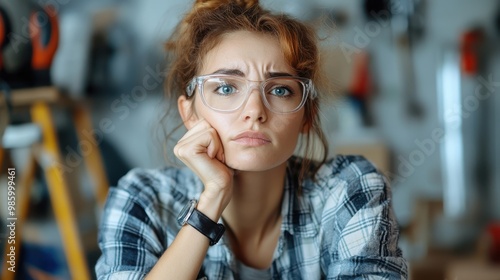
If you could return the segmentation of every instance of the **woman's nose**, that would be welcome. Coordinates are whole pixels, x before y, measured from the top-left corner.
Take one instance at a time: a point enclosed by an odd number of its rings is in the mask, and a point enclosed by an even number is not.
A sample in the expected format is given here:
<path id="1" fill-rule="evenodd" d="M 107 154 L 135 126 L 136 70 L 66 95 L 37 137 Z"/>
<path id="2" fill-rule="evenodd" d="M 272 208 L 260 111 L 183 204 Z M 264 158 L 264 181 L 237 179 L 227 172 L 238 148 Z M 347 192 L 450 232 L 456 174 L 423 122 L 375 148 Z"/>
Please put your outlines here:
<path id="1" fill-rule="evenodd" d="M 266 109 L 263 98 L 260 92 L 260 88 L 256 86 L 249 88 L 249 95 L 245 105 L 242 113 L 245 120 L 257 120 L 263 123 L 267 118 L 267 114 Z"/>

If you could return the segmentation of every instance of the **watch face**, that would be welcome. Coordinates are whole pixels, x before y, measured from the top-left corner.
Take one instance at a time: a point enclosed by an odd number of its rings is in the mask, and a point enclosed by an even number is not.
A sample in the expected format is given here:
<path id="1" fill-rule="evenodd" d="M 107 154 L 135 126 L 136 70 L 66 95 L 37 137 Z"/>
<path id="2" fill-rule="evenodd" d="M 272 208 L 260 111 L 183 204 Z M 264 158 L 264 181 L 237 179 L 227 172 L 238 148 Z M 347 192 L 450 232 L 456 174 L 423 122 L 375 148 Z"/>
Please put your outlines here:
<path id="1" fill-rule="evenodd" d="M 192 213 L 196 205 L 196 200 L 190 200 L 183 208 L 179 214 L 177 218 L 178 223 L 182 226 L 185 225 L 189 217 Z"/>

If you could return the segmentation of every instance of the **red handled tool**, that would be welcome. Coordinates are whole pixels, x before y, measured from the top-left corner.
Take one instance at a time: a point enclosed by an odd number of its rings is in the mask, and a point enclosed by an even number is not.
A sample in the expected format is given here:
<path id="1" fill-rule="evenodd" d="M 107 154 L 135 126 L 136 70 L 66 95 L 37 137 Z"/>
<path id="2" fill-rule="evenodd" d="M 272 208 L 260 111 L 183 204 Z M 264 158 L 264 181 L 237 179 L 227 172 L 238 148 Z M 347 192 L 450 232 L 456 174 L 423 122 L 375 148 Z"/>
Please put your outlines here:
<path id="1" fill-rule="evenodd" d="M 45 6 L 41 11 L 33 12 L 30 18 L 30 30 L 32 46 L 32 68 L 34 75 L 34 86 L 40 86 L 51 84 L 50 77 L 50 67 L 54 58 L 59 42 L 59 28 L 56 11 L 53 6 Z"/>
<path id="2" fill-rule="evenodd" d="M 480 69 L 480 50 L 481 44 L 484 39 L 484 35 L 482 30 L 478 29 L 472 29 L 474 30 L 469 30 L 462 35 L 461 42 L 461 68 L 463 73 L 470 76 L 477 74 Z"/>

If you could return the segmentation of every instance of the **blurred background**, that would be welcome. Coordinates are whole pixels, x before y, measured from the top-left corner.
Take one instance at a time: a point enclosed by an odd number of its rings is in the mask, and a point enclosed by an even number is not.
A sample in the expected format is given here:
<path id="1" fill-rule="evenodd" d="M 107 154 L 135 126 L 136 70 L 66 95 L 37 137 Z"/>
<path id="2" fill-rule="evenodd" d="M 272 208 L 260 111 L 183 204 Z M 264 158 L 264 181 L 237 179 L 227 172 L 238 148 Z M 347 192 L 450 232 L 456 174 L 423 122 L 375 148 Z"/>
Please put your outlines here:
<path id="1" fill-rule="evenodd" d="M 287 13 L 314 26 L 321 38 L 322 61 L 326 76 L 333 86 L 322 108 L 323 126 L 330 142 L 330 154 L 362 154 L 377 165 L 392 184 L 394 210 L 400 226 L 400 246 L 410 263 L 411 279 L 500 279 L 500 79 L 500 3 L 496 0 L 316 0 L 312 1 L 261 0 L 263 6 L 274 11 Z M 2 222 L 0 241 L 3 279 L 95 279 L 93 267 L 100 253 L 97 247 L 97 226 L 107 189 L 133 167 L 153 168 L 170 163 L 164 159 L 159 121 L 168 106 L 163 97 L 163 80 L 167 63 L 162 45 L 184 13 L 191 7 L 193 1 L 171 0 L 86 0 L 0 0 L 0 214 Z"/>

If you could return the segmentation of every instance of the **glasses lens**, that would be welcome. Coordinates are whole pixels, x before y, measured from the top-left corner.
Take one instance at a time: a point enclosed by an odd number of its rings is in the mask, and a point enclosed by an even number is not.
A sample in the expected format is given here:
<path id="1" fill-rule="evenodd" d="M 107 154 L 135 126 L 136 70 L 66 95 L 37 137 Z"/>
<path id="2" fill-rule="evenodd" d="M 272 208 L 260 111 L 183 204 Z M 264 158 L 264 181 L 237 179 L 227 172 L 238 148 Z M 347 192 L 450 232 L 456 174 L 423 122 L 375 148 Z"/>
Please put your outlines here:
<path id="1" fill-rule="evenodd" d="M 251 84 L 255 82 L 248 81 L 244 78 L 235 76 L 211 76 L 204 79 L 203 86 L 203 96 L 205 101 L 208 106 L 216 110 L 227 111 L 235 110 L 241 106 L 245 100 Z M 280 113 L 287 113 L 295 111 L 303 105 L 305 94 L 305 84 L 299 79 L 291 77 L 279 77 L 277 78 L 271 78 L 264 82 L 263 88 L 266 106 L 272 111 Z"/>
<path id="2" fill-rule="evenodd" d="M 303 83 L 299 80 L 294 78 L 272 78 L 265 83 L 264 90 L 265 96 L 269 106 L 271 110 L 281 113 L 286 113 L 294 111 L 299 108 L 302 104 L 304 99 L 305 87 Z"/>
<path id="3" fill-rule="evenodd" d="M 241 105 L 244 100 L 246 91 L 246 80 L 242 79 L 238 77 L 210 77 L 205 80 L 203 87 L 203 94 L 206 102 L 208 106 L 218 110 L 233 110 L 237 108 Z"/>

